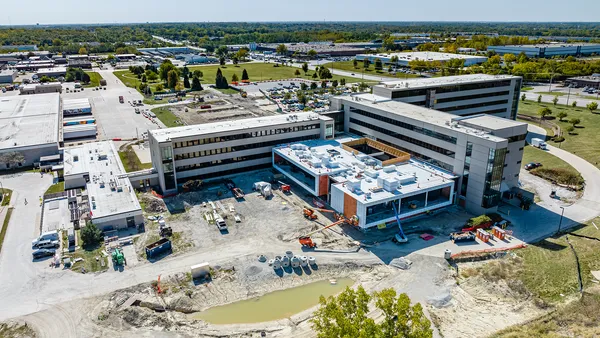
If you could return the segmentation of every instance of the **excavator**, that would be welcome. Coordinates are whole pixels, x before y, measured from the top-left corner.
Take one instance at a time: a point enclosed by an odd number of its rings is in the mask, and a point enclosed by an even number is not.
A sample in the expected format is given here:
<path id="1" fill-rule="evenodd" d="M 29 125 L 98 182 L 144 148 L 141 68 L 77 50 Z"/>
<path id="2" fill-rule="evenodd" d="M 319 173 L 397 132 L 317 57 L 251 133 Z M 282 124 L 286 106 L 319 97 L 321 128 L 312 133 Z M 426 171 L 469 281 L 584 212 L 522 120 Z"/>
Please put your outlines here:
<path id="1" fill-rule="evenodd" d="M 335 213 L 335 211 L 326 209 L 314 208 L 315 209 L 311 208 L 305 207 L 303 209 L 303 214 L 305 218 L 312 220 L 314 220 L 318 218 L 318 215 L 314 212 L 317 211 L 318 211 L 326 213 Z M 340 218 L 336 216 L 336 220 Z"/>
<path id="2" fill-rule="evenodd" d="M 335 226 L 345 223 L 356 226 L 358 225 L 358 219 L 356 215 L 350 218 L 346 218 L 343 214 L 336 214 L 337 221 L 330 224 L 320 229 L 311 232 L 303 236 L 299 237 L 299 243 L 303 246 L 310 248 L 316 248 L 316 243 L 312 241 L 311 236 L 315 234 Z M 333 212 L 332 210 L 326 210 L 329 212 Z"/>

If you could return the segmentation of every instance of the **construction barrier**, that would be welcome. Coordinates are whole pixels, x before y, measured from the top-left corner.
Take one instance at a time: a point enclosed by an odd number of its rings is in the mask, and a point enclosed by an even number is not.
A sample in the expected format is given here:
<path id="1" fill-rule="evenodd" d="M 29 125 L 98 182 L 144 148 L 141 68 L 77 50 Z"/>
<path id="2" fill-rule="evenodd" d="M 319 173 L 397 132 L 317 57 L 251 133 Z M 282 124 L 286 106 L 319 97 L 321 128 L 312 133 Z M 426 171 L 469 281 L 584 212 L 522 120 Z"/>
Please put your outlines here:
<path id="1" fill-rule="evenodd" d="M 526 243 L 522 243 L 517 245 L 509 247 L 499 248 L 493 248 L 478 250 L 473 250 L 463 251 L 456 253 L 451 256 L 452 259 L 463 256 L 475 255 L 498 252 L 507 251 L 524 248 L 528 247 Z"/>

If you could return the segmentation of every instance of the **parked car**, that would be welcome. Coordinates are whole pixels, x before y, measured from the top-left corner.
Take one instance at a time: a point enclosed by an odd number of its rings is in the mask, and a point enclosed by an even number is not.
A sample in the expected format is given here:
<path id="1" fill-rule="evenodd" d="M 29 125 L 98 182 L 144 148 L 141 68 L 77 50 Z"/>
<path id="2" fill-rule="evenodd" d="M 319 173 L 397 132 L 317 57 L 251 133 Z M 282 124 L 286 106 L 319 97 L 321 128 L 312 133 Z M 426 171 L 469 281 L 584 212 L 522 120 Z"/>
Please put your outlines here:
<path id="1" fill-rule="evenodd" d="M 524 168 L 529 171 L 542 166 L 542 164 L 538 162 L 532 162 L 527 164 L 526 164 Z"/>
<path id="2" fill-rule="evenodd" d="M 54 249 L 40 249 L 33 252 L 32 255 L 34 259 L 37 259 L 45 257 L 54 256 L 56 252 L 56 250 Z"/>
<path id="3" fill-rule="evenodd" d="M 43 241 L 39 241 L 35 246 L 35 248 L 40 249 L 44 249 L 57 248 L 61 245 L 60 244 L 58 240 L 41 240 Z"/>

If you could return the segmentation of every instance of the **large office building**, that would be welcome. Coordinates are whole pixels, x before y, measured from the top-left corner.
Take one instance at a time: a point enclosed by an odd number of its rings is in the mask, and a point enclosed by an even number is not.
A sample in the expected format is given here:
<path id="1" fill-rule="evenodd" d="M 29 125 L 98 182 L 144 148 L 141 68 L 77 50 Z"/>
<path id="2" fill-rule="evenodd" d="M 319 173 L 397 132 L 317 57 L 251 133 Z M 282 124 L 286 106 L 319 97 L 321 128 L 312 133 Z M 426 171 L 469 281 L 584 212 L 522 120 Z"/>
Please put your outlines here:
<path id="1" fill-rule="evenodd" d="M 344 131 L 359 136 L 373 139 L 406 152 L 418 159 L 446 170 L 457 176 L 455 189 L 458 203 L 473 213 L 481 213 L 495 211 L 503 193 L 518 185 L 518 179 L 527 128 L 526 124 L 490 115 L 458 116 L 427 108 L 395 101 L 372 101 L 364 100 L 359 97 L 337 97 L 332 99 L 331 109 L 340 111 L 343 115 Z"/>
<path id="2" fill-rule="evenodd" d="M 398 66 L 408 67 L 410 61 L 420 60 L 429 62 L 438 61 L 442 63 L 446 62 L 452 59 L 460 59 L 464 60 L 464 66 L 468 66 L 482 63 L 487 61 L 487 57 L 461 54 L 456 54 L 436 52 L 401 52 L 399 53 L 366 54 L 360 54 L 356 55 L 356 59 L 360 61 L 367 59 L 372 63 L 374 63 L 376 59 L 380 59 L 384 64 L 393 64 L 392 59 L 393 57 L 397 57 L 398 61 L 394 63 Z"/>
<path id="3" fill-rule="evenodd" d="M 89 217 L 92 222 L 101 229 L 108 230 L 130 228 L 143 224 L 144 220 L 140 204 L 121 162 L 117 151 L 112 141 L 86 143 L 80 146 L 64 149 L 64 175 L 65 189 L 86 188 L 89 206 L 85 209 L 89 211 Z"/>
<path id="4" fill-rule="evenodd" d="M 423 162 L 412 160 L 409 154 L 393 147 L 371 139 L 350 138 L 344 139 L 307 141 L 283 145 L 273 149 L 273 167 L 315 196 L 329 196 L 329 202 L 333 209 L 347 218 L 357 221 L 357 225 L 362 229 L 397 221 L 396 216 L 400 219 L 404 219 L 452 205 L 454 201 L 455 175 L 449 172 Z"/>
<path id="5" fill-rule="evenodd" d="M 398 81 L 384 82 L 373 87 L 373 94 L 358 95 L 362 99 L 371 101 L 386 100 L 394 100 L 463 116 L 482 114 L 488 114 L 511 119 L 516 119 L 522 78 L 517 76 L 501 75 L 474 74 L 470 75 L 451 76 L 436 78 L 427 78 L 409 79 Z"/>
<path id="6" fill-rule="evenodd" d="M 486 51 L 492 51 L 500 55 L 509 54 L 517 55 L 523 53 L 529 57 L 538 58 L 550 58 L 556 56 L 560 57 L 575 56 L 589 56 L 593 54 L 600 54 L 600 44 L 586 43 L 565 44 L 561 43 L 554 43 L 552 44 L 518 45 L 494 46 L 488 46 Z"/>
<path id="7" fill-rule="evenodd" d="M 28 96 L 13 96 L 3 97 L 0 101 L 0 155 L 9 154 L 5 157 L 1 156 L 0 170 L 18 167 L 32 166 L 40 162 L 41 157 L 59 155 L 59 146 L 62 141 L 62 135 L 59 126 L 61 121 L 59 93 Z"/>
<path id="8" fill-rule="evenodd" d="M 213 123 L 194 125 L 149 131 L 149 142 L 153 166 L 157 172 L 161 191 L 166 194 L 176 192 L 178 183 L 183 183 L 191 178 L 208 178 L 222 176 L 271 166 L 271 152 L 273 147 L 280 144 L 316 139 L 329 139 L 334 137 L 334 123 L 331 118 L 314 113 L 300 113 L 291 115 L 282 115 Z"/>

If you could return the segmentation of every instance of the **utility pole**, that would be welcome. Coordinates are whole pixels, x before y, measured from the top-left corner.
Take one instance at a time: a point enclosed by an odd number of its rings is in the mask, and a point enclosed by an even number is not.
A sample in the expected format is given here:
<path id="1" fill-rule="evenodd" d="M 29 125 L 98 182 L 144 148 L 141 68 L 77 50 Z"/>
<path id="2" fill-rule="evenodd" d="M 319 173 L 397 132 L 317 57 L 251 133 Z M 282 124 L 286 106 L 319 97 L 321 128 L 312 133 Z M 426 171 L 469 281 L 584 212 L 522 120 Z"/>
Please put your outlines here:
<path id="1" fill-rule="evenodd" d="M 559 234 L 560 233 L 562 221 L 564 213 L 565 207 L 561 206 L 560 208 L 562 209 L 560 220 L 559 222 L 557 234 Z"/>
<path id="2" fill-rule="evenodd" d="M 571 89 L 571 85 L 569 85 L 568 95 L 566 103 L 566 106 L 570 105 L 569 104 L 570 93 Z"/>

